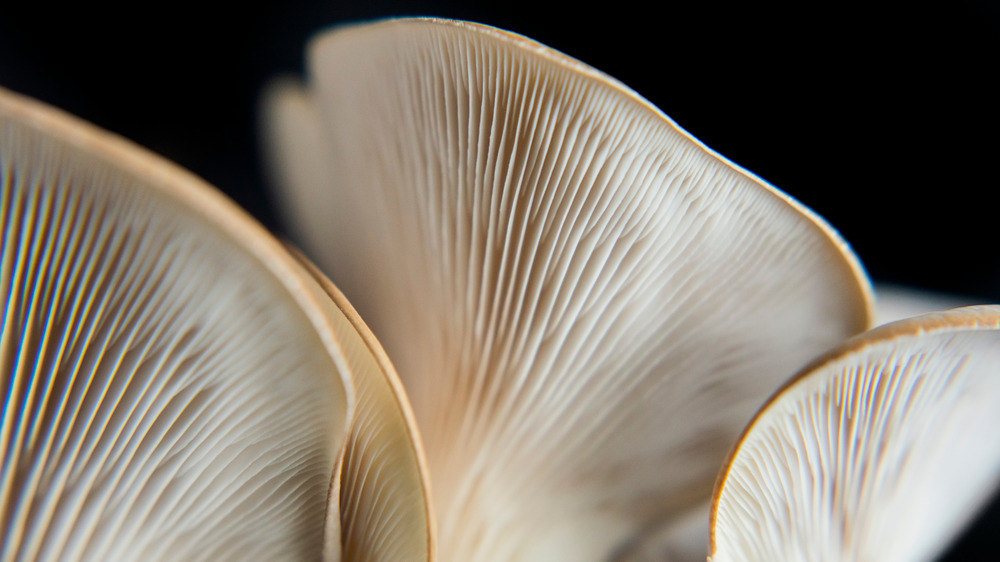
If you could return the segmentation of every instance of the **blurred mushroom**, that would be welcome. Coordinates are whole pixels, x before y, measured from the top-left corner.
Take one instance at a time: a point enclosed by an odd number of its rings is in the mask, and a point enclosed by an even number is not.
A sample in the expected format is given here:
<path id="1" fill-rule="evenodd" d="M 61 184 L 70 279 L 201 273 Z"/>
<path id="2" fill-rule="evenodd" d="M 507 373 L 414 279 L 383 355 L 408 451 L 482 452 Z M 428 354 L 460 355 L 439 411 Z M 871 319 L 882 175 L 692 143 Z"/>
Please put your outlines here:
<path id="1" fill-rule="evenodd" d="M 308 87 L 283 82 L 269 96 L 267 122 L 283 203 L 303 245 L 345 292 L 384 343 L 409 393 L 428 456 L 442 560 L 602 560 L 628 551 L 646 532 L 675 523 L 709 499 L 717 469 L 740 430 L 769 393 L 806 361 L 870 325 L 868 282 L 847 246 L 822 220 L 776 189 L 708 149 L 628 88 L 592 68 L 521 36 L 465 22 L 422 19 L 389 21 L 334 30 L 312 41 Z"/>
<path id="2" fill-rule="evenodd" d="M 942 293 L 887 283 L 877 283 L 875 288 L 876 300 L 876 325 L 880 325 L 933 312 L 974 305 L 983 303 L 971 297 Z"/>

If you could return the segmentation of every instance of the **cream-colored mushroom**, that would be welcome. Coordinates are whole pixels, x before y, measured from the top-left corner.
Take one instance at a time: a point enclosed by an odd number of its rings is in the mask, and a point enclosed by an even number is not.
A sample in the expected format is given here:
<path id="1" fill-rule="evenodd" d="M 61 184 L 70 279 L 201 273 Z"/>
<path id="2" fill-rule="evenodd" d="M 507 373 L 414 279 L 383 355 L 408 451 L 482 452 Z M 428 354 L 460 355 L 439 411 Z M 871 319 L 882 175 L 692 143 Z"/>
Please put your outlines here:
<path id="1" fill-rule="evenodd" d="M 0 560 L 316 560 L 326 548 L 327 560 L 341 559 L 341 540 L 350 560 L 428 560 L 433 549 L 420 450 L 391 366 L 345 300 L 333 298 L 260 226 L 200 180 L 124 140 L 15 94 L 0 90 L 0 296 L 0 393 L 4 397 L 0 434 Z"/>
<path id="2" fill-rule="evenodd" d="M 853 340 L 813 363 L 776 395 L 749 426 L 722 477 L 714 499 L 711 561 L 715 562 L 796 560 L 892 561 L 929 560 L 940 553 L 990 496 L 985 492 L 996 486 L 1000 472 L 1000 440 L 995 438 L 1000 419 L 1000 306 L 982 306 L 926 315 L 883 326 Z"/>
<path id="3" fill-rule="evenodd" d="M 982 300 L 967 296 L 940 293 L 928 290 L 886 283 L 878 283 L 875 288 L 876 301 L 875 305 L 876 315 L 876 324 L 880 325 L 933 312 L 981 304 L 985 304 Z"/>
<path id="4" fill-rule="evenodd" d="M 703 146 L 633 91 L 594 69 L 518 35 L 475 24 L 437 20 L 397 20 L 334 30 L 315 39 L 309 50 L 309 81 L 305 88 L 286 81 L 271 96 L 267 117 L 284 204 L 307 252 L 332 275 L 384 343 L 410 395 L 428 456 L 439 533 L 438 550 L 444 560 L 601 560 L 625 551 L 648 530 L 670 524 L 708 500 L 719 465 L 747 420 L 773 388 L 812 357 L 869 326 L 869 288 L 858 264 L 844 243 L 823 221 L 779 191 Z"/>

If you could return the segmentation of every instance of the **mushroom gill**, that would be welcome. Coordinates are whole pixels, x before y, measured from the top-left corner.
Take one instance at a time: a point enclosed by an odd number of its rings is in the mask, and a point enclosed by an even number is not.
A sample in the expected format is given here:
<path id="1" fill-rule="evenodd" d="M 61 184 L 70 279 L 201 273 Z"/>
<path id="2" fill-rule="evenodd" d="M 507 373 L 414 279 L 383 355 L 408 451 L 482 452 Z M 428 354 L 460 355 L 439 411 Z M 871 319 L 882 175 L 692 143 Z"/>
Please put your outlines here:
<path id="1" fill-rule="evenodd" d="M 418 442 L 406 416 L 405 398 L 393 391 L 394 374 L 347 304 L 330 300 L 326 290 L 264 229 L 200 180 L 126 141 L 21 96 L 0 90 L 0 295 L 0 391 L 4 397 L 0 431 L 0 560 L 301 560 L 340 560 L 342 536 L 352 560 L 427 560 L 432 547 Z M 352 532 L 362 515 L 364 532 Z"/>
<path id="2" fill-rule="evenodd" d="M 792 199 L 711 151 L 622 84 L 568 57 L 518 35 L 464 22 L 410 18 L 349 27 L 322 34 L 309 46 L 309 83 L 284 82 L 271 92 L 266 119 L 283 203 L 305 249 L 345 292 L 386 347 L 410 397 L 427 452 L 442 560 L 601 560 L 613 555 L 645 530 L 675 521 L 709 498 L 717 469 L 740 430 L 770 391 L 812 357 L 869 326 L 869 286 L 855 258 L 831 228 Z"/>
<path id="3" fill-rule="evenodd" d="M 1000 421 L 1000 329 L 1000 306 L 978 306 L 925 315 L 883 326 L 856 338 L 814 362 L 776 394 L 751 423 L 725 469 L 716 490 L 712 515 L 712 561 L 829 560 L 928 560 L 938 554 L 990 497 L 983 492 L 995 488 L 1000 478 L 1000 443 L 995 434 Z"/>

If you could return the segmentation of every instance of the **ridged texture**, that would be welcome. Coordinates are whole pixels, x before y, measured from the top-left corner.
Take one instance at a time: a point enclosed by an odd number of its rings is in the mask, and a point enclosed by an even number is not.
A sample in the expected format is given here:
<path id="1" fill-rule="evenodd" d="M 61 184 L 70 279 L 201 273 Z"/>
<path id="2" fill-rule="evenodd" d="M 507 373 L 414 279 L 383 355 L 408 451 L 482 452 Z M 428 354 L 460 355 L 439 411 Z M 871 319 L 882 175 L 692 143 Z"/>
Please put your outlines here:
<path id="1" fill-rule="evenodd" d="M 741 428 L 770 391 L 808 359 L 867 326 L 866 289 L 856 264 L 833 234 L 786 197 L 702 147 L 632 92 L 590 68 L 517 36 L 480 26 L 428 20 L 388 22 L 330 32 L 311 45 L 311 83 L 307 93 L 285 85 L 273 98 L 270 125 L 292 220 L 311 254 L 333 276 L 386 347 L 410 395 L 430 463 L 442 560 L 601 560 L 640 529 L 674 517 L 708 498 L 718 467 Z"/>
<path id="2" fill-rule="evenodd" d="M 339 481 L 339 493 L 331 501 L 337 502 L 330 513 L 340 513 L 340 537 L 328 537 L 327 552 L 342 556 L 342 560 L 363 562 L 394 561 L 420 562 L 433 560 L 433 520 L 430 512 L 425 461 L 410 408 L 394 370 L 377 341 L 340 291 L 313 266 L 303 259 L 305 265 L 319 281 L 336 306 L 331 323 L 351 373 L 356 400 Z"/>
<path id="3" fill-rule="evenodd" d="M 1000 307 L 975 307 L 920 317 L 881 328 L 850 342 L 783 390 L 761 413 L 748 430 L 722 480 L 714 517 L 715 562 L 788 560 L 899 561 L 932 560 L 988 498 L 1000 475 L 1000 441 L 995 437 L 1000 418 Z"/>
<path id="4" fill-rule="evenodd" d="M 3 400 L 0 442 L 0 558 L 6 561 L 79 560 L 315 560 L 321 557 L 327 494 L 345 429 L 348 397 L 331 357 L 298 301 L 247 247 L 259 246 L 263 231 L 238 234 L 241 242 L 213 225 L 216 211 L 230 224 L 251 223 L 202 186 L 177 185 L 194 179 L 127 143 L 39 105 L 0 91 L 0 221 L 3 239 L 0 260 L 0 394 Z M 184 198 L 193 194 L 203 199 L 197 205 Z"/>

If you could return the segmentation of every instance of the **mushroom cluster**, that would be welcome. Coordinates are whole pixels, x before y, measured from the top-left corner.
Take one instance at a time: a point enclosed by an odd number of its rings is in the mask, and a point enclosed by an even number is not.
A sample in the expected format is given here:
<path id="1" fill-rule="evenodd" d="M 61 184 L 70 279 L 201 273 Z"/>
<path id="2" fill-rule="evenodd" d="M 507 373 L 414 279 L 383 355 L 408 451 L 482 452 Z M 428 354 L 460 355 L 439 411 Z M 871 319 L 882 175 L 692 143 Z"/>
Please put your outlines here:
<path id="1" fill-rule="evenodd" d="M 914 560 L 934 556 L 978 509 L 1000 472 L 1000 444 L 989 436 L 1000 421 L 1000 307 L 972 307 L 908 319 L 873 330 L 872 289 L 857 259 L 832 227 L 793 199 L 710 150 L 627 87 L 590 67 L 521 36 L 467 22 L 406 18 L 323 33 L 310 47 L 309 81 L 282 81 L 268 93 L 266 132 L 283 207 L 305 253 L 282 243 L 201 180 L 123 139 L 13 93 L 0 91 L 0 303 L 0 391 L 0 560 L 595 560 L 704 559 L 706 543 L 712 560 Z"/>

